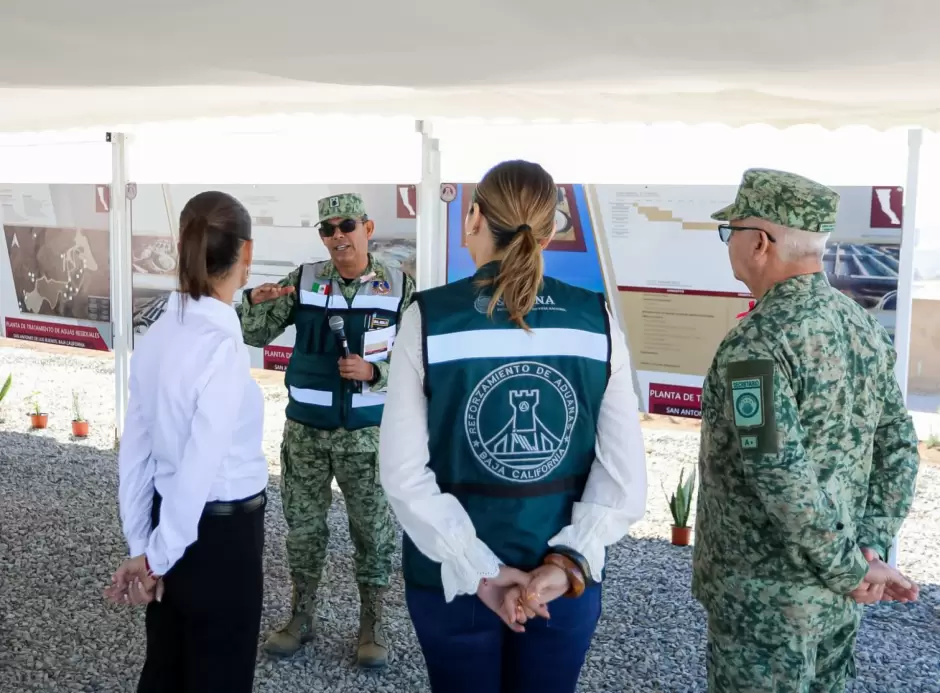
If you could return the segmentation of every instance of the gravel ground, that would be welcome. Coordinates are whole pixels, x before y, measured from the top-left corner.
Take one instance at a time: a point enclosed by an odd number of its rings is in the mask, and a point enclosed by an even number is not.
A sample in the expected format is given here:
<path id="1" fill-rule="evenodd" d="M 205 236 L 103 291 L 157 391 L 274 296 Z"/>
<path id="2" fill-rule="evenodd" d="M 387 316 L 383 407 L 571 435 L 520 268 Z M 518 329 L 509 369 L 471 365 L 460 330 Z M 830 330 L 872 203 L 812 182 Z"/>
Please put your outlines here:
<path id="1" fill-rule="evenodd" d="M 142 611 L 108 605 L 100 594 L 125 552 L 116 507 L 116 461 L 112 449 L 113 391 L 112 361 L 96 357 L 55 355 L 0 347 L 0 378 L 12 370 L 16 381 L 5 408 L 6 421 L 0 424 L 0 692 L 25 693 L 52 691 L 133 691 L 144 653 Z M 681 465 L 694 465 L 698 442 L 695 433 L 649 430 L 646 435 L 650 473 L 650 501 L 647 516 L 622 543 L 611 550 L 602 620 L 584 670 L 580 690 L 678 693 L 704 691 L 704 616 L 689 594 L 691 550 L 668 545 L 669 514 L 660 485 L 675 486 Z M 874 607 L 866 613 L 858 649 L 859 677 L 853 693 L 912 693 L 940 691 L 940 469 L 923 466 L 916 505 L 902 533 L 901 568 L 924 586 L 920 604 Z M 404 606 L 400 575 L 395 578 L 391 593 L 389 628 L 394 644 L 392 666 L 384 675 L 365 675 L 353 667 L 358 601 L 352 575 L 352 552 L 341 498 L 335 490 L 328 574 L 334 577 L 321 591 L 321 625 L 316 641 L 291 661 L 272 662 L 260 657 L 256 691 L 284 693 L 307 691 L 428 691 L 423 662 Z M 267 411 L 265 447 L 272 473 L 267 531 L 264 633 L 288 616 L 289 596 L 277 461 L 284 402 L 281 384 L 264 383 Z M 70 440 L 70 389 L 80 389 L 93 435 L 83 442 Z M 51 428 L 43 432 L 29 433 L 23 398 L 35 389 L 43 393 Z"/>

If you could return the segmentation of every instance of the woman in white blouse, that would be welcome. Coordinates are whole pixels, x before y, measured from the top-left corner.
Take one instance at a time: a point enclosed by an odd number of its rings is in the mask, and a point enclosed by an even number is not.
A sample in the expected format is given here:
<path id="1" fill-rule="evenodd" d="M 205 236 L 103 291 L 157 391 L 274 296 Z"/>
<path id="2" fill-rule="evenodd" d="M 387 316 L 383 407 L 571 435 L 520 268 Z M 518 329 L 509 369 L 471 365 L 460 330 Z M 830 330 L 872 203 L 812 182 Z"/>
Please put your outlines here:
<path id="1" fill-rule="evenodd" d="M 148 603 L 146 615 L 147 652 L 138 692 L 249 693 L 252 689 L 262 604 L 265 489 L 269 477 L 262 449 L 263 396 L 250 374 L 249 358 L 233 303 L 234 292 L 246 284 L 252 259 L 251 218 L 242 204 L 222 192 L 204 192 L 191 199 L 180 214 L 179 291 L 171 294 L 166 311 L 153 325 L 132 354 L 129 406 L 120 447 L 120 511 L 131 558 L 117 570 L 107 594 L 115 601 Z"/>
<path id="2" fill-rule="evenodd" d="M 474 277 L 420 293 L 404 315 L 396 342 L 381 433 L 380 464 L 382 483 L 404 531 L 403 564 L 408 606 L 427 664 L 432 691 L 442 693 L 573 693 L 599 617 L 606 546 L 616 543 L 644 513 L 646 497 L 645 455 L 627 350 L 621 331 L 612 323 L 603 296 L 543 276 L 543 250 L 553 238 L 558 191 L 550 175 L 537 164 L 511 160 L 491 169 L 476 188 L 465 220 L 466 244 L 478 269 Z"/>

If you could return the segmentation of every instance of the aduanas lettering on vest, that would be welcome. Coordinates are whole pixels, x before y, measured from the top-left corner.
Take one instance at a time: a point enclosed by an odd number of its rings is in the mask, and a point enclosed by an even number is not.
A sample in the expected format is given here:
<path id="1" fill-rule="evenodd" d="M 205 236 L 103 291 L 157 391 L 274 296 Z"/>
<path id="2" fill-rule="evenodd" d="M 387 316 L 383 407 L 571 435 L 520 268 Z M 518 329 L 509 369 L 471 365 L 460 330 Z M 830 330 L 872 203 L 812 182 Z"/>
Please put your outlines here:
<path id="1" fill-rule="evenodd" d="M 536 295 L 535 303 L 533 310 L 544 309 L 565 310 L 562 308 L 557 308 L 556 304 L 551 295 Z M 474 300 L 474 306 L 477 311 L 484 314 L 488 312 L 491 298 L 489 295 L 481 294 Z M 505 305 L 501 296 L 497 301 L 495 308 L 496 311 L 505 311 Z"/>

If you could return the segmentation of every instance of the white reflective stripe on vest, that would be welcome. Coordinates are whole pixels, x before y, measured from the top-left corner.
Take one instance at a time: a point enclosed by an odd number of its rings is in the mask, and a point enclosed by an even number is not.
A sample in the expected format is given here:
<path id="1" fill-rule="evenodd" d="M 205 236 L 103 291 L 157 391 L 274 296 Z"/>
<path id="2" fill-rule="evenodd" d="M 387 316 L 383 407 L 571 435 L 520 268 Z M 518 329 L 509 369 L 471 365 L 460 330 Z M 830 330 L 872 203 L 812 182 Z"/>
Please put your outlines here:
<path id="1" fill-rule="evenodd" d="M 385 405 L 386 393 L 365 393 L 363 394 L 353 394 L 352 399 L 352 408 L 356 408 Z"/>
<path id="2" fill-rule="evenodd" d="M 540 328 L 528 333 L 521 329 L 473 330 L 427 337 L 427 359 L 429 365 L 439 363 L 478 358 L 527 358 L 555 356 L 569 356 L 587 358 L 606 362 L 608 358 L 608 339 L 606 335 L 581 330 L 564 328 Z"/>
<path id="3" fill-rule="evenodd" d="M 330 295 L 300 290 L 299 294 L 300 304 L 322 307 L 328 307 L 332 310 L 338 311 L 350 309 L 377 310 L 385 310 L 396 313 L 401 300 L 400 296 L 365 294 L 357 294 L 352 301 L 351 309 L 342 297 L 330 302 Z"/>
<path id="4" fill-rule="evenodd" d="M 301 290 L 299 293 L 300 302 L 305 305 L 312 305 L 322 307 L 327 306 L 331 295 L 325 294 L 320 294 L 310 291 Z M 340 306 L 344 309 L 346 306 L 345 301 L 339 301 Z"/>
<path id="5" fill-rule="evenodd" d="M 331 392 L 319 390 L 299 388 L 294 386 L 290 386 L 289 391 L 291 397 L 296 401 L 304 404 L 331 407 L 333 402 L 333 396 Z"/>
<path id="6" fill-rule="evenodd" d="M 396 312 L 401 300 L 401 296 L 368 294 L 357 294 L 352 301 L 351 309 L 371 309 L 386 310 L 392 312 Z"/>

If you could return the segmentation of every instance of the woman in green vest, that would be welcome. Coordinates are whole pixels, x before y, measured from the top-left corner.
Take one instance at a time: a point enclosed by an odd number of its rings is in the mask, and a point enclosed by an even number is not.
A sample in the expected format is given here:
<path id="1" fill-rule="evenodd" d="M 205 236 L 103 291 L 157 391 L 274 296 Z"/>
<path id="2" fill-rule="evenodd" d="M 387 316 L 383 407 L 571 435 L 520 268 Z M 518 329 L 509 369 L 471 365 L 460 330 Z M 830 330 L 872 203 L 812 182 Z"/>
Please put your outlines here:
<path id="1" fill-rule="evenodd" d="M 407 603 L 426 662 L 432 691 L 439 693 L 573 693 L 599 617 L 606 547 L 620 540 L 644 514 L 646 497 L 645 454 L 627 349 L 621 331 L 613 324 L 603 296 L 544 276 L 542 252 L 554 236 L 558 192 L 552 177 L 538 164 L 510 160 L 490 170 L 475 189 L 465 221 L 466 245 L 478 269 L 474 277 L 419 293 L 403 317 L 394 350 L 380 440 L 380 478 L 404 531 L 403 562 Z"/>

